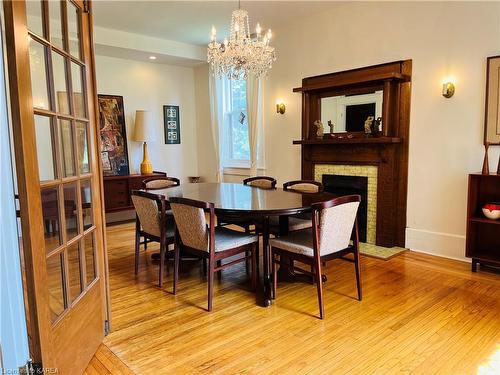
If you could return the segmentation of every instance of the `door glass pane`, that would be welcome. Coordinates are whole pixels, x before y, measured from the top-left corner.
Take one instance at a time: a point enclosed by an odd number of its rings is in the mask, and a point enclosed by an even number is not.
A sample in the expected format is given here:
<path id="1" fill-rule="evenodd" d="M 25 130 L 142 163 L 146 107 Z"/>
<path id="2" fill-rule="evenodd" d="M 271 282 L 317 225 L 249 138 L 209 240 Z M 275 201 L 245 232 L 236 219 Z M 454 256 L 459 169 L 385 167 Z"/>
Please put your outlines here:
<path id="1" fill-rule="evenodd" d="M 47 254 L 62 244 L 60 231 L 59 218 L 58 193 L 57 188 L 41 189 L 41 198 L 43 219 L 45 242 L 45 248 Z"/>
<path id="2" fill-rule="evenodd" d="M 66 120 L 58 119 L 60 130 L 59 143 L 60 147 L 61 163 L 63 177 L 75 176 L 74 157 L 73 130 L 72 125 L 70 121 Z"/>
<path id="3" fill-rule="evenodd" d="M 50 30 L 50 40 L 52 44 L 62 49 L 64 48 L 63 39 L 63 35 L 61 12 L 61 2 L 58 0 L 49 0 L 49 8 Z"/>
<path id="4" fill-rule="evenodd" d="M 26 2 L 27 24 L 28 30 L 40 36 L 44 36 L 43 35 L 42 8 L 41 1 L 37 0 L 28 0 Z"/>
<path id="5" fill-rule="evenodd" d="M 68 241 L 75 237 L 79 232 L 78 214 L 77 207 L 77 190 L 76 183 L 71 183 L 69 184 L 65 184 L 63 189 L 64 191 L 64 208 L 65 212 L 66 234 L 66 240 Z"/>
<path id="6" fill-rule="evenodd" d="M 64 299 L 63 268 L 63 260 L 62 255 L 63 254 L 59 253 L 55 255 L 50 257 L 46 261 L 47 273 L 49 296 L 49 306 L 50 306 L 52 322 L 54 322 L 60 314 L 64 311 L 65 307 Z"/>
<path id="7" fill-rule="evenodd" d="M 85 110 L 83 93 L 82 84 L 82 67 L 72 61 L 71 66 L 72 82 L 73 90 L 73 94 L 75 110 L 74 114 L 76 117 L 85 118 Z"/>
<path id="8" fill-rule="evenodd" d="M 46 69 L 46 60 L 45 47 L 41 44 L 28 36 L 29 40 L 30 70 L 32 90 L 33 106 L 37 108 L 49 109 L 49 99 Z"/>
<path id="9" fill-rule="evenodd" d="M 90 180 L 82 180 L 80 184 L 81 188 L 81 195 L 82 209 L 83 223 L 84 231 L 88 229 L 93 225 L 92 208 L 91 184 Z"/>
<path id="10" fill-rule="evenodd" d="M 79 296 L 82 291 L 81 278 L 80 250 L 79 242 L 77 242 L 68 247 L 67 251 L 68 267 L 69 294 L 70 302 L 72 302 Z"/>
<path id="11" fill-rule="evenodd" d="M 37 155 L 40 181 L 54 180 L 56 175 L 56 168 L 55 170 L 56 163 L 54 157 L 53 147 L 54 141 L 54 133 L 50 118 L 45 116 L 35 115 L 34 118 L 36 139 Z"/>
<path id="12" fill-rule="evenodd" d="M 86 235 L 84 241 L 85 254 L 86 272 L 86 280 L 88 286 L 97 276 L 95 261 L 95 254 L 94 256 L 95 251 L 94 246 L 95 246 L 94 237 L 94 232 L 93 232 Z"/>
<path id="13" fill-rule="evenodd" d="M 53 51 L 52 54 L 52 58 L 54 81 L 54 89 L 56 97 L 56 108 L 57 112 L 65 114 L 69 114 L 69 100 L 68 95 L 66 75 L 65 60 L 63 56 Z"/>
<path id="14" fill-rule="evenodd" d="M 82 174 L 90 173 L 89 154 L 88 146 L 87 127 L 86 123 L 78 122 L 76 123 L 77 141 L 78 165 L 79 173 Z"/>
<path id="15" fill-rule="evenodd" d="M 78 13 L 79 11 L 77 7 L 72 3 L 68 1 L 67 3 L 68 23 L 69 41 L 70 53 L 77 58 L 80 59 L 80 48 L 79 17 Z"/>

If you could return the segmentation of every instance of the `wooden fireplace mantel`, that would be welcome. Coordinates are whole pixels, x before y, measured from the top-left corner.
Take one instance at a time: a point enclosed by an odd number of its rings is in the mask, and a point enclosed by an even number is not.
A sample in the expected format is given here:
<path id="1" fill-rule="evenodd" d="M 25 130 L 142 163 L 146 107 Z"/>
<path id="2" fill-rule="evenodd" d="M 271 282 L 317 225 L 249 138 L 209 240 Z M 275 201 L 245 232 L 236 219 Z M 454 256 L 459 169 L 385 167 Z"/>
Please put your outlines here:
<path id="1" fill-rule="evenodd" d="M 301 146 L 302 179 L 314 179 L 315 165 L 324 164 L 349 165 L 377 165 L 377 210 L 376 245 L 389 247 L 405 245 L 407 194 L 409 125 L 410 111 L 411 83 L 412 64 L 411 60 L 403 60 L 379 65 L 305 78 L 302 82 L 302 87 L 293 91 L 302 93 L 302 139 L 292 143 Z M 313 122 L 321 117 L 321 98 L 331 96 L 356 94 L 368 92 L 383 89 L 383 103 L 382 107 L 383 129 L 380 137 L 366 138 L 363 133 L 354 133 L 348 138 L 346 133 L 338 134 L 333 138 L 317 139 Z"/>
<path id="2" fill-rule="evenodd" d="M 401 143 L 403 139 L 396 137 L 376 137 L 368 138 L 360 137 L 350 138 L 344 137 L 346 138 L 320 139 L 298 140 L 294 140 L 292 144 L 309 145 L 325 145 L 336 144 L 340 145 L 345 144 L 394 144 Z"/>

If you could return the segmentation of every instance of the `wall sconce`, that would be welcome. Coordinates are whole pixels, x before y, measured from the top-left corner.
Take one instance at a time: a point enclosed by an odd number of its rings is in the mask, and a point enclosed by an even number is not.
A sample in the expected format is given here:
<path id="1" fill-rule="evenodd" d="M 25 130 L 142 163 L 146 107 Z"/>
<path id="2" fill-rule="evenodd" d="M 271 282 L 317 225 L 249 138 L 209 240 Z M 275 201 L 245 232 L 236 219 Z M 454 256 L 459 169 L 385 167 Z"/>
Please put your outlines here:
<path id="1" fill-rule="evenodd" d="M 451 98 L 454 95 L 455 91 L 455 86 L 453 82 L 449 81 L 448 81 L 444 83 L 443 84 L 442 93 L 443 97 L 447 98 Z"/>
<path id="2" fill-rule="evenodd" d="M 284 100 L 278 100 L 276 106 L 276 112 L 280 114 L 284 114 L 286 110 L 286 107 L 284 102 L 282 101 Z"/>

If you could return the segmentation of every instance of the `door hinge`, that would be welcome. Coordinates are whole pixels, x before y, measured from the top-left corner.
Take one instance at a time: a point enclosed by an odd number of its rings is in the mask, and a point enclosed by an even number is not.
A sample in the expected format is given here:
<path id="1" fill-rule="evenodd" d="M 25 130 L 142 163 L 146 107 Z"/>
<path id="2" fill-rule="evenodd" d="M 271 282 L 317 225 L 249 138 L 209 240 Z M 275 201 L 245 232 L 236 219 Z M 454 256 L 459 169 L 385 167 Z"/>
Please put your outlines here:
<path id="1" fill-rule="evenodd" d="M 84 13 L 89 13 L 89 5 L 88 0 L 83 0 L 83 9 Z"/>
<path id="2" fill-rule="evenodd" d="M 107 336 L 110 332 L 110 327 L 109 320 L 105 320 L 104 323 L 104 335 Z"/>

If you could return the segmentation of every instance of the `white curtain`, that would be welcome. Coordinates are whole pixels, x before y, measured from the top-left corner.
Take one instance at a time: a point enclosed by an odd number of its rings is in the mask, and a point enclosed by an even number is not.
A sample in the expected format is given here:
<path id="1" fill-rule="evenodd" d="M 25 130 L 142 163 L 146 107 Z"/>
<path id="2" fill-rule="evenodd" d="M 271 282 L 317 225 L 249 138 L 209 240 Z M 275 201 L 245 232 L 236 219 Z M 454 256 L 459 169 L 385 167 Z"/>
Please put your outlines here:
<path id="1" fill-rule="evenodd" d="M 216 164 L 216 182 L 222 182 L 223 170 L 222 159 L 223 161 L 223 155 L 221 155 L 221 149 L 220 145 L 222 138 L 221 132 L 223 128 L 221 123 L 224 115 L 223 108 L 223 81 L 215 75 L 212 70 L 209 70 L 209 87 L 210 105 L 211 125 L 214 148 L 214 153 Z"/>
<path id="2" fill-rule="evenodd" d="M 247 79 L 246 89 L 247 95 L 247 115 L 249 139 L 250 157 L 250 176 L 257 176 L 258 151 L 259 145 L 258 146 L 262 120 L 262 85 L 261 80 L 250 74 Z"/>

